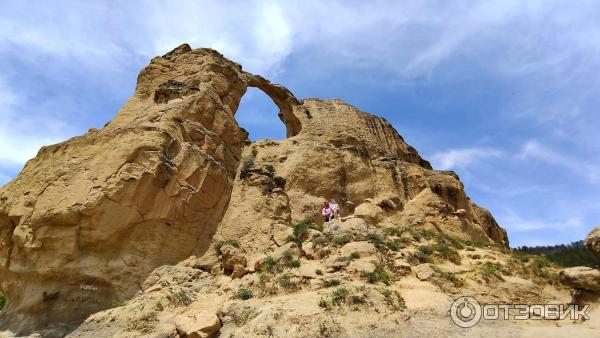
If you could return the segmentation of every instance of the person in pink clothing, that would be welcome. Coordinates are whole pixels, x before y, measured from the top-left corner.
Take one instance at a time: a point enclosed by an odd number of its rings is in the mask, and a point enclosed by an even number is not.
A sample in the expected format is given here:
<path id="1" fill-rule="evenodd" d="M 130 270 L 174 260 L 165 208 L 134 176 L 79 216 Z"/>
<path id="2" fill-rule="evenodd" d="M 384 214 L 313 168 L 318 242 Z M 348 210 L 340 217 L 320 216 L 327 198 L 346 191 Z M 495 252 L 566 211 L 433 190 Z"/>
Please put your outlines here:
<path id="1" fill-rule="evenodd" d="M 328 222 L 333 219 L 333 213 L 334 213 L 328 201 L 324 201 L 322 210 L 321 211 L 322 215 L 325 219 L 325 222 Z"/>

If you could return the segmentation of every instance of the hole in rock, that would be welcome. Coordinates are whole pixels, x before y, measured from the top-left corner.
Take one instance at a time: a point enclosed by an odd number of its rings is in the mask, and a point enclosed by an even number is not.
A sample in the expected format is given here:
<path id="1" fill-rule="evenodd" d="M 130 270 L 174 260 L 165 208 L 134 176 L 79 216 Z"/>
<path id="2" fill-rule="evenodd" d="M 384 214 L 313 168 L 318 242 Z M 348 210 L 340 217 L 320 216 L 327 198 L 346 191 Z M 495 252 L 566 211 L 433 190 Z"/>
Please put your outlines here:
<path id="1" fill-rule="evenodd" d="M 238 124 L 248 132 L 250 141 L 254 141 L 266 139 L 277 140 L 281 140 L 286 138 L 286 127 L 282 120 L 278 116 L 280 110 L 270 97 L 258 88 L 250 87 L 242 98 L 237 111 L 235 114 Z"/>

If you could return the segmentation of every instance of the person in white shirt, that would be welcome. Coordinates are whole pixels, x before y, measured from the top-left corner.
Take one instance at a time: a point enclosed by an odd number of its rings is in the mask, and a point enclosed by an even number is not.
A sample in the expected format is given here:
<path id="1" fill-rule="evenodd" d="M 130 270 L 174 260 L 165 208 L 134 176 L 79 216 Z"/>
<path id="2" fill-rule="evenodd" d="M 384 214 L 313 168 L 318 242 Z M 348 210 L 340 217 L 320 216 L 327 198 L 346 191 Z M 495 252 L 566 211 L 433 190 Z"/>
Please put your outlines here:
<path id="1" fill-rule="evenodd" d="M 333 218 L 337 218 L 338 220 L 341 218 L 340 213 L 340 208 L 339 206 L 333 198 L 329 204 L 329 205 L 332 210 L 333 214 Z"/>

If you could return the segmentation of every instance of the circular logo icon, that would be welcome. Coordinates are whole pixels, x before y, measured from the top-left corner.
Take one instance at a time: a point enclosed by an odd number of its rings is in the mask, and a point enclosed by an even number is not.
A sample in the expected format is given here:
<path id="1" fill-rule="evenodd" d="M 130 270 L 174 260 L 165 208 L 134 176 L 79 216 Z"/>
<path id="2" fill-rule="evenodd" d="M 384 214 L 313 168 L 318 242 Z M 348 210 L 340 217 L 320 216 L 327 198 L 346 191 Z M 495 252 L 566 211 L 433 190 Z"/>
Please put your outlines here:
<path id="1" fill-rule="evenodd" d="M 458 298 L 452 303 L 450 311 L 450 315 L 453 322 L 457 325 L 463 328 L 469 328 L 475 326 L 480 320 L 482 316 L 482 309 L 478 301 L 471 297 L 467 296 L 463 296 Z"/>

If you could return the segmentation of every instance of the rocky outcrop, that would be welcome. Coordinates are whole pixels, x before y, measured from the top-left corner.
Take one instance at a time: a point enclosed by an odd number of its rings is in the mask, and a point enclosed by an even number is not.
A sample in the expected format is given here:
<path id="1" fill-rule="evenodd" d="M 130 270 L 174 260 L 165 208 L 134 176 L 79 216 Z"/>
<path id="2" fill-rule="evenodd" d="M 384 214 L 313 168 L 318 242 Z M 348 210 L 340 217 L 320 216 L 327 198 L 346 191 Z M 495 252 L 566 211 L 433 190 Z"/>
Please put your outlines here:
<path id="1" fill-rule="evenodd" d="M 585 239 L 585 247 L 595 254 L 598 257 L 600 257 L 600 226 L 596 226 Z"/>
<path id="2" fill-rule="evenodd" d="M 201 256 L 209 249 L 212 240 L 238 239 L 251 254 L 265 252 L 282 244 L 274 224 L 289 223 L 306 218 L 317 219 L 323 199 L 334 198 L 341 204 L 343 216 L 352 215 L 359 205 L 357 215 L 388 226 L 397 225 L 429 228 L 460 239 L 495 242 L 508 246 L 506 233 L 498 226 L 489 212 L 473 204 L 465 194 L 462 183 L 454 173 L 433 170 L 385 119 L 361 111 L 339 100 L 296 99 L 290 91 L 263 78 L 246 72 L 214 50 L 196 49 L 183 45 L 163 56 L 155 58 L 139 75 L 134 94 L 106 127 L 40 150 L 36 158 L 29 161 L 18 177 L 0 190 L 0 289 L 7 297 L 7 306 L 0 316 L 0 326 L 20 333 L 58 323 L 77 323 L 89 314 L 131 297 L 140 290 L 142 281 L 157 266 L 176 263 L 192 255 Z M 241 98 L 249 85 L 263 90 L 280 109 L 280 117 L 287 129 L 287 140 L 249 143 L 247 133 L 238 126 L 234 116 Z M 240 277 L 242 264 L 232 263 L 230 267 Z M 213 261 L 196 264 L 215 266 Z"/>
<path id="3" fill-rule="evenodd" d="M 571 288 L 572 288 L 572 298 L 571 303 L 583 306 L 584 304 L 595 303 L 599 303 L 600 297 L 600 271 L 597 267 L 595 268 L 584 266 L 578 266 L 564 269 L 560 271 L 559 275 L 561 283 Z M 596 226 L 585 239 L 585 247 L 596 255 L 600 257 L 600 226 Z"/>

